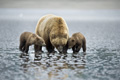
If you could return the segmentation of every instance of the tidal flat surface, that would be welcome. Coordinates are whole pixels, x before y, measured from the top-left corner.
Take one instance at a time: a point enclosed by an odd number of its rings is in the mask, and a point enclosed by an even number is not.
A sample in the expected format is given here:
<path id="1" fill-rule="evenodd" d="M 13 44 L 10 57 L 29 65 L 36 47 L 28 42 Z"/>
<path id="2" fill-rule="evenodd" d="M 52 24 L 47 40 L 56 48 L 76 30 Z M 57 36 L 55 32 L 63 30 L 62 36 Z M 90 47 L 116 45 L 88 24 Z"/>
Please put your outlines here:
<path id="1" fill-rule="evenodd" d="M 60 10 L 36 10 L 14 9 L 0 9 L 0 80 L 120 80 L 120 10 L 97 10 L 93 11 L 87 10 L 86 11 L 80 10 L 64 10 L 58 11 Z M 86 54 L 87 55 L 83 54 L 82 49 L 81 50 L 77 55 L 73 55 L 71 49 L 69 50 L 68 51 L 67 55 L 59 54 L 58 52 L 54 54 L 52 54 L 48 56 L 47 54 L 48 54 L 45 48 L 43 48 L 44 53 L 43 53 L 37 58 L 34 57 L 34 50 L 32 45 L 30 48 L 29 55 L 27 56 L 23 56 L 21 57 L 22 52 L 20 52 L 18 48 L 19 46 L 19 38 L 21 33 L 25 31 L 35 32 L 35 28 L 38 20 L 42 16 L 49 13 L 50 13 L 62 16 L 66 21 L 68 25 L 70 37 L 73 33 L 77 32 L 81 32 L 86 38 L 87 42 L 87 50 Z"/>

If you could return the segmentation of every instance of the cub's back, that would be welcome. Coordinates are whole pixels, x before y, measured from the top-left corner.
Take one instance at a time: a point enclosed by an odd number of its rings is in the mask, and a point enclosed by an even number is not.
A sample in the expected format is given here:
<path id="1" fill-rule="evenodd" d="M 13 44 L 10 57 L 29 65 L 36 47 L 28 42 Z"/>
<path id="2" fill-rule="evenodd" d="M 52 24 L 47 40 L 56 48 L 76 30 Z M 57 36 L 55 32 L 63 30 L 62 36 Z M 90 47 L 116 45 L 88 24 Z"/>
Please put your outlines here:
<path id="1" fill-rule="evenodd" d="M 29 36 L 33 34 L 34 33 L 28 32 L 23 32 L 20 37 L 20 40 L 25 40 L 29 38 Z"/>
<path id="2" fill-rule="evenodd" d="M 77 43 L 81 43 L 85 42 L 86 44 L 86 40 L 83 34 L 79 32 L 77 33 L 75 33 L 71 36 L 74 37 L 76 39 Z"/>
<path id="3" fill-rule="evenodd" d="M 73 37 L 77 39 L 77 38 L 82 39 L 86 38 L 84 36 L 84 35 L 79 32 L 77 33 L 75 33 L 71 36 Z"/>

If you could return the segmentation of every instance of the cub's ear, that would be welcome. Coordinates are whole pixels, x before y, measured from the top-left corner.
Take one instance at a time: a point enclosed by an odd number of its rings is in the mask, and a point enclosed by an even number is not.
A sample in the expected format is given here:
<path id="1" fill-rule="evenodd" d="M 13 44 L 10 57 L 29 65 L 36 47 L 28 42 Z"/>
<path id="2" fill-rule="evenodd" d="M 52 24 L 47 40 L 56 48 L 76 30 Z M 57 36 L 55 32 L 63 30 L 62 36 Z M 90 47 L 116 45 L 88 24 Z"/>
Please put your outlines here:
<path id="1" fill-rule="evenodd" d="M 34 37 L 36 37 L 36 34 L 31 35 Z"/>

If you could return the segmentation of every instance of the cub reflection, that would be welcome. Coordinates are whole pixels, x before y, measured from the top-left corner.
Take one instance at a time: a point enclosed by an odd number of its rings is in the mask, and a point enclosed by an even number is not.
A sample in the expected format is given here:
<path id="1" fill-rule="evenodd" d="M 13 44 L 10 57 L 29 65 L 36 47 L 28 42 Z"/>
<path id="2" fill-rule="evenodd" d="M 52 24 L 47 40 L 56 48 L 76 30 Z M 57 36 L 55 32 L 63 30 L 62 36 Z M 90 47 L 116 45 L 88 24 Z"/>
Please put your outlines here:
<path id="1" fill-rule="evenodd" d="M 31 61 L 27 56 L 25 56 L 22 58 L 23 62 L 21 65 L 21 67 L 22 67 L 25 74 L 29 74 L 28 73 L 35 77 L 35 79 L 50 80 L 56 79 L 65 80 L 71 77 L 69 76 L 72 74 L 74 75 L 81 71 L 81 70 L 85 68 L 85 55 L 82 55 L 82 56 L 78 54 L 74 55 L 70 54 L 63 55 L 65 54 L 57 54 L 57 53 L 53 55 L 49 55 L 46 53 L 41 54 L 39 57 L 38 57 L 33 60 L 35 61 Z"/>

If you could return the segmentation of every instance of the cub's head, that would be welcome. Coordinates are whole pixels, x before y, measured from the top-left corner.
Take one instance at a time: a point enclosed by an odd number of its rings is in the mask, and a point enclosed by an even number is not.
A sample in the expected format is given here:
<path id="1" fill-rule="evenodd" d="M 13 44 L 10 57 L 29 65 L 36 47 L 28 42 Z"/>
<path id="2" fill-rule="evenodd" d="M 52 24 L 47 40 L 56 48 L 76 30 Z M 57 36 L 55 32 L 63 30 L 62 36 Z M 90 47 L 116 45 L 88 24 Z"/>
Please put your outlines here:
<path id="1" fill-rule="evenodd" d="M 51 34 L 50 35 L 50 41 L 53 46 L 61 53 L 63 52 L 63 46 L 64 48 L 67 43 L 68 39 L 68 34 L 66 33 L 60 33 L 62 34 L 57 33 L 53 34 L 55 33 Z"/>
<path id="2" fill-rule="evenodd" d="M 76 39 L 75 41 L 74 37 L 70 37 L 72 38 L 69 38 L 68 43 L 68 47 L 69 49 L 73 47 L 76 43 Z"/>
<path id="3" fill-rule="evenodd" d="M 45 46 L 46 45 L 44 40 L 42 39 L 44 38 L 42 38 L 37 35 L 36 40 L 35 38 L 35 43 L 36 45 Z"/>

